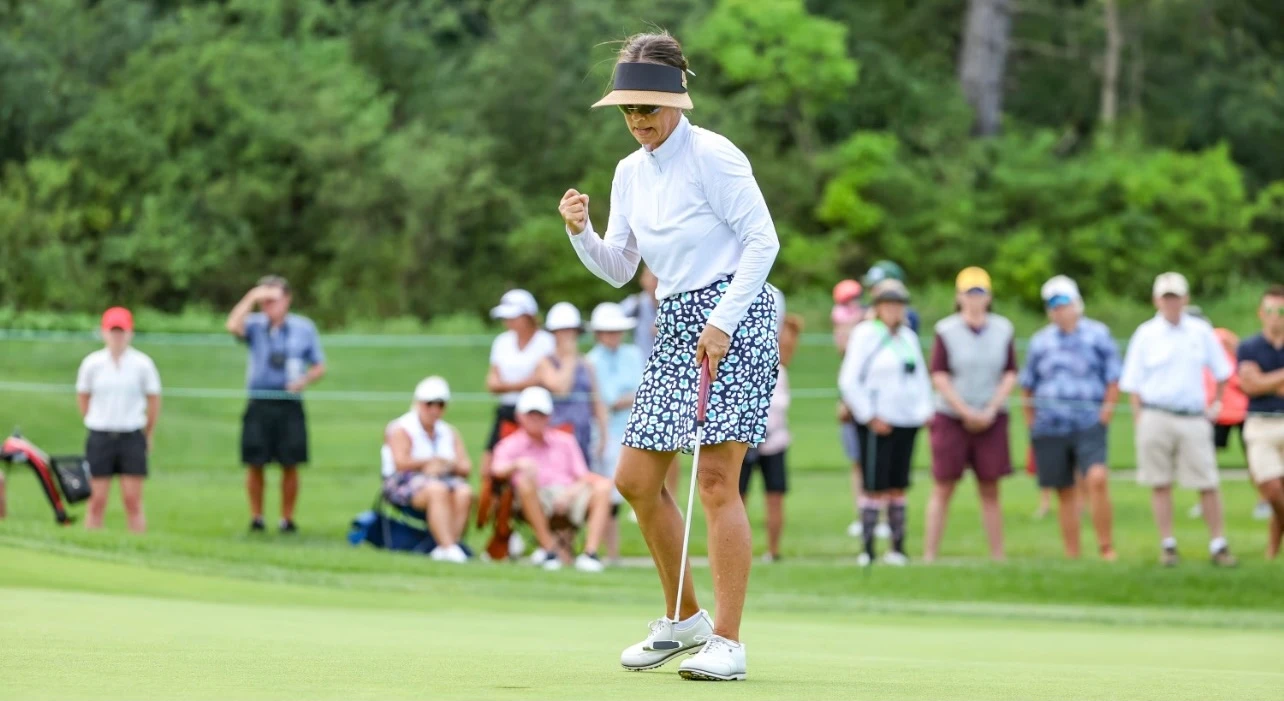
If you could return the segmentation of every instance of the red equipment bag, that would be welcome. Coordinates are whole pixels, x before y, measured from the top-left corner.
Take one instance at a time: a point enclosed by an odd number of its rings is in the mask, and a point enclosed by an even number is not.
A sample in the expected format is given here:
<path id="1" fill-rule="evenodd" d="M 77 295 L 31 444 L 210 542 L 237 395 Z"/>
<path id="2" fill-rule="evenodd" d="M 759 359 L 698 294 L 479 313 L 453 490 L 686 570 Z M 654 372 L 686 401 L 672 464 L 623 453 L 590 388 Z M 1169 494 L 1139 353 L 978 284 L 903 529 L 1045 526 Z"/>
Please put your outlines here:
<path id="1" fill-rule="evenodd" d="M 12 464 L 27 464 L 32 467 L 53 510 L 58 523 L 67 524 L 73 521 L 64 508 L 63 499 L 69 504 L 77 503 L 88 498 L 91 492 L 88 462 L 81 456 L 59 456 L 51 457 L 32 443 L 16 433 L 0 444 L 0 460 Z"/>

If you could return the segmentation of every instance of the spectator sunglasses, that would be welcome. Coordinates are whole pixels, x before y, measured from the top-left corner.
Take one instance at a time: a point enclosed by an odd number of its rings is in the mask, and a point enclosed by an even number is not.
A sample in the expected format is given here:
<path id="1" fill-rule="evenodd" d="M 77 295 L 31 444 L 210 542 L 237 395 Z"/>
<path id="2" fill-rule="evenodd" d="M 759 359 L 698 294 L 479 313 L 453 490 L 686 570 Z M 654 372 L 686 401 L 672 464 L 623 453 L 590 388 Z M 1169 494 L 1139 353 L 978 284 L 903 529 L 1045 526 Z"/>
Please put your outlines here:
<path id="1" fill-rule="evenodd" d="M 618 105 L 619 109 L 626 115 L 641 115 L 648 116 L 656 114 L 663 108 L 657 105 Z"/>

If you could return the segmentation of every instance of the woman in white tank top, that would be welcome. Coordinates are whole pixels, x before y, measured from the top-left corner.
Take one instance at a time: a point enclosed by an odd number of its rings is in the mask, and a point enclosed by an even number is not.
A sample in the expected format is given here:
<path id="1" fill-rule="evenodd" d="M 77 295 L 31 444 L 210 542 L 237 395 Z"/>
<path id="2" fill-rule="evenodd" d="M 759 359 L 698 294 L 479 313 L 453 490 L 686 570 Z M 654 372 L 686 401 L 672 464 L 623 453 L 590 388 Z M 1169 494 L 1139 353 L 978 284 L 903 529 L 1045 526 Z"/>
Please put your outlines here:
<path id="1" fill-rule="evenodd" d="M 416 388 L 411 410 L 388 424 L 381 453 L 384 496 L 389 502 L 399 507 L 411 507 L 425 513 L 429 529 L 438 546 L 430 554 L 435 561 L 464 562 L 468 558 L 458 543 L 466 526 L 472 500 L 472 492 L 467 480 L 472 465 L 458 431 L 441 419 L 450 396 L 448 384 L 442 378 L 434 376 L 421 381 Z"/>

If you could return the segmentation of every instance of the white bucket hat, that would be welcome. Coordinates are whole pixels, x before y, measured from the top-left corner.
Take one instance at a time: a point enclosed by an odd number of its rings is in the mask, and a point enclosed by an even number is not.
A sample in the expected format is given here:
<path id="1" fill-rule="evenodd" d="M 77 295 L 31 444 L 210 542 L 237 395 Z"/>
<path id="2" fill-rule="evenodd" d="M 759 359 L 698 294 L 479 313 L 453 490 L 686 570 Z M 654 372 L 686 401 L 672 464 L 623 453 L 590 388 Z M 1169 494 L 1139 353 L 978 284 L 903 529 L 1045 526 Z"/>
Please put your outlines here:
<path id="1" fill-rule="evenodd" d="M 490 313 L 493 318 L 509 320 L 526 315 L 535 316 L 538 312 L 538 305 L 532 294 L 523 289 L 514 289 L 505 293 L 501 298 L 500 304 L 493 308 Z"/>
<path id="2" fill-rule="evenodd" d="M 571 329 L 580 329 L 582 325 L 582 319 L 580 313 L 576 307 L 568 302 L 560 302 L 553 305 L 548 312 L 545 325 L 547 330 L 552 331 Z"/>
<path id="3" fill-rule="evenodd" d="M 520 393 L 515 409 L 517 414 L 536 412 L 551 416 L 553 409 L 553 401 L 552 396 L 548 390 L 542 387 L 528 387 Z"/>
<path id="4" fill-rule="evenodd" d="M 590 317 L 590 329 L 595 332 L 621 332 L 634 329 L 637 324 L 636 320 L 626 315 L 619 304 L 611 302 L 603 302 L 595 307 Z"/>
<path id="5" fill-rule="evenodd" d="M 417 402 L 448 402 L 450 398 L 450 390 L 447 382 L 442 378 L 438 376 L 430 376 L 420 381 L 417 385 L 414 392 L 414 400 Z"/>

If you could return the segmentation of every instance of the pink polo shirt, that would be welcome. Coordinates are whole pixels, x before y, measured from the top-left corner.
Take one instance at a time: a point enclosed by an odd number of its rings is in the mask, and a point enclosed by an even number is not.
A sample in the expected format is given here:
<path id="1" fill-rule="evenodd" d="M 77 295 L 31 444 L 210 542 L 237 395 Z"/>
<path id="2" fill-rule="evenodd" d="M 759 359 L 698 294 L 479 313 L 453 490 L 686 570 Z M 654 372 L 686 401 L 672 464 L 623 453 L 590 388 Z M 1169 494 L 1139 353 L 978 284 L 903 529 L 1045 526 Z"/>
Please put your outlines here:
<path id="1" fill-rule="evenodd" d="M 493 461 L 496 466 L 506 466 L 522 459 L 532 459 L 538 467 L 536 481 L 539 488 L 573 484 L 586 475 L 588 470 L 578 444 L 573 435 L 554 429 L 546 429 L 543 442 L 534 439 L 524 430 L 520 429 L 499 442 L 494 448 Z"/>

